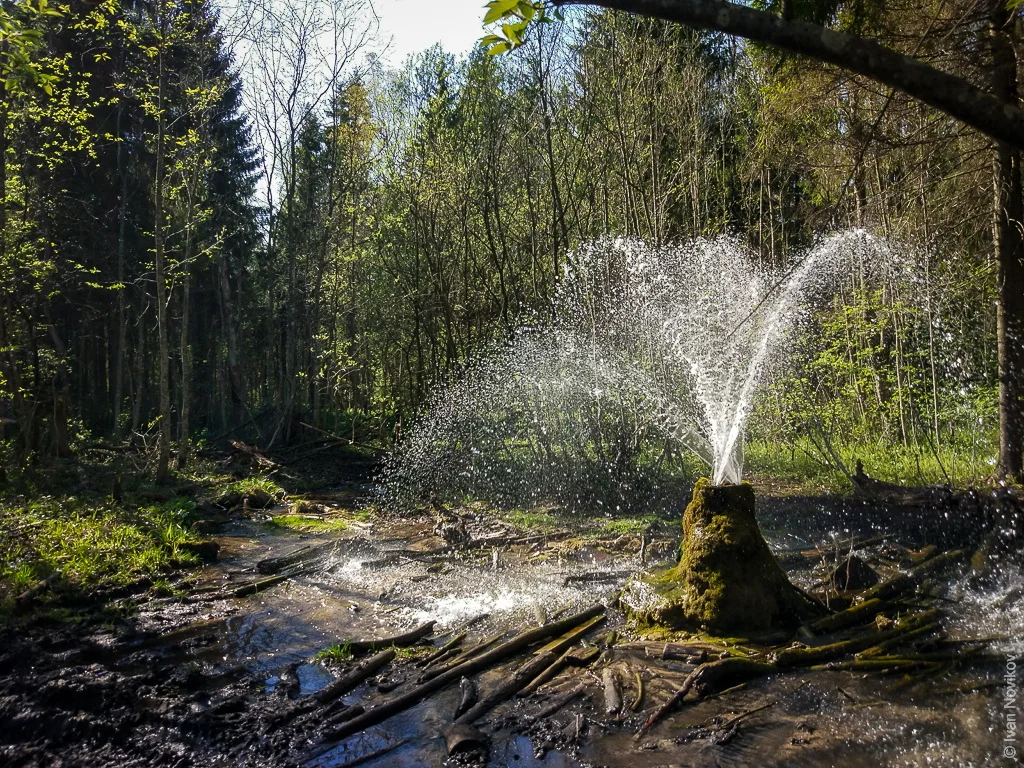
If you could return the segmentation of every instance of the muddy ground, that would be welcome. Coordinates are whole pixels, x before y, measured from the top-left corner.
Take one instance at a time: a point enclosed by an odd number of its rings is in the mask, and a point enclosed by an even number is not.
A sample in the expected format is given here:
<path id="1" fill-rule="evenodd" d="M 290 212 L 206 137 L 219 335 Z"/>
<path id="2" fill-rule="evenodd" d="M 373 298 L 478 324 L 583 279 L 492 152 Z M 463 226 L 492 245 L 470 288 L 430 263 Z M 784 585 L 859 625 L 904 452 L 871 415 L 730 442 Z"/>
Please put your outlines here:
<path id="1" fill-rule="evenodd" d="M 1010 765 L 1000 741 L 1003 664 L 943 667 L 926 676 L 802 670 L 773 674 L 675 711 L 638 739 L 640 727 L 702 660 L 666 657 L 665 641 L 696 649 L 702 638 L 640 633 L 627 626 L 614 601 L 629 573 L 670 560 L 677 542 L 673 523 L 617 536 L 579 535 L 571 530 L 521 530 L 467 508 L 458 512 L 469 538 L 444 532 L 430 514 L 403 520 L 354 521 L 343 533 L 299 533 L 266 526 L 270 511 L 235 515 L 217 531 L 221 557 L 197 574 L 180 574 L 179 593 L 162 598 L 143 592 L 98 597 L 74 625 L 40 618 L 0 629 L 0 764 L 7 766 L 631 766 Z M 445 738 L 461 694 L 456 682 L 403 712 L 346 739 L 324 741 L 324 734 L 354 712 L 409 691 L 424 673 L 424 656 L 465 631 L 462 647 L 529 628 L 596 604 L 607 605 L 605 620 L 580 643 L 596 647 L 598 658 L 587 667 L 566 669 L 534 694 L 503 703 L 480 719 L 465 751 L 449 756 Z M 836 556 L 846 557 L 852 545 L 884 578 L 909 564 L 906 559 L 936 535 L 907 525 L 908 515 L 837 500 L 764 496 L 758 513 L 767 537 L 796 583 L 812 589 Z M 1024 612 L 1019 571 L 1007 571 L 978 586 L 955 570 L 931 586 L 947 615 L 944 632 L 951 638 L 993 636 L 992 660 L 1024 649 Z M 389 637 L 433 619 L 434 633 L 329 706 L 313 706 L 315 694 L 364 659 L 319 660 L 316 653 L 346 640 Z M 305 548 L 318 552 L 310 566 L 252 595 L 232 597 L 231 592 L 264 579 L 256 565 Z M 311 499 L 322 517 L 348 516 L 362 485 L 345 480 Z M 477 681 L 483 694 L 511 676 L 528 652 L 491 667 Z M 609 673 L 621 692 L 621 708 L 609 714 L 604 693 Z M 580 694 L 548 716 L 537 715 L 575 689 Z"/>

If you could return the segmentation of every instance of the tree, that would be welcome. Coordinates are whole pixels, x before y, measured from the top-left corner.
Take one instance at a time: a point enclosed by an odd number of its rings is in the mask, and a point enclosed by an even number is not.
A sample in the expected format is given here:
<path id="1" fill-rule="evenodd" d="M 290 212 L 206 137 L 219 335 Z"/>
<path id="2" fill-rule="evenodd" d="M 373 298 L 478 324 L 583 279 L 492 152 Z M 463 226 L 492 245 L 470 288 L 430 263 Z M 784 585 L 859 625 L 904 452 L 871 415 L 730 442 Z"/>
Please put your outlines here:
<path id="1" fill-rule="evenodd" d="M 991 44 L 990 93 L 960 78 L 860 36 L 791 18 L 787 12 L 780 16 L 722 0 L 551 0 L 551 7 L 593 5 L 665 20 L 700 29 L 712 30 L 758 42 L 846 69 L 902 92 L 969 125 L 996 141 L 993 162 L 993 240 L 997 264 L 1000 425 L 999 475 L 1011 478 L 1024 478 L 1024 351 L 1021 342 L 1024 337 L 1024 219 L 1022 212 L 1020 152 L 1024 147 L 1024 111 L 1020 108 L 1014 40 L 1016 11 L 1009 9 L 1005 0 L 988 0 L 985 29 Z M 515 2 L 492 0 L 484 23 L 507 20 L 502 35 L 483 38 L 497 54 L 522 44 L 530 22 L 549 20 L 543 2 Z"/>

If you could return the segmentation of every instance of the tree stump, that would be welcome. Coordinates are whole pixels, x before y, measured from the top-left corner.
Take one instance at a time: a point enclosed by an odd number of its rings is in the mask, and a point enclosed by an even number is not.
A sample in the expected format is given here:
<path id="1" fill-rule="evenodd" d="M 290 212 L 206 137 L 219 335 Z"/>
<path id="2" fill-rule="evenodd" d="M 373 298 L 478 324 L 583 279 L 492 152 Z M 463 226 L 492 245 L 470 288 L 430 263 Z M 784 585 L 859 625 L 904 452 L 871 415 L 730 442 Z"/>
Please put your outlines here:
<path id="1" fill-rule="evenodd" d="M 705 477 L 695 485 L 692 499 L 684 514 L 680 558 L 677 566 L 629 583 L 623 595 L 623 602 L 631 616 L 640 622 L 678 628 L 705 628 L 714 632 L 761 631 L 794 626 L 821 613 L 821 608 L 791 584 L 763 538 L 756 520 L 754 492 L 749 484 L 715 486 Z"/>

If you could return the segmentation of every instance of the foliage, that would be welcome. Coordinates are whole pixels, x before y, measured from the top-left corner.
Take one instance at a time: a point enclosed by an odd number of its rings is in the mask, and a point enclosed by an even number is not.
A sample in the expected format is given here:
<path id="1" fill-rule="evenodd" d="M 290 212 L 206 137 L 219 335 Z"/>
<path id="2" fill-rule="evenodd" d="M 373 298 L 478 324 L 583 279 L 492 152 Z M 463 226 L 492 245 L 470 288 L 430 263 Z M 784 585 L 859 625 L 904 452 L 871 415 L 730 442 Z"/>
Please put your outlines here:
<path id="1" fill-rule="evenodd" d="M 334 644 L 319 651 L 314 657 L 315 660 L 332 664 L 338 664 L 347 662 L 353 660 L 353 655 L 350 646 L 347 642 L 343 644 Z"/>
<path id="2" fill-rule="evenodd" d="M 600 10 L 563 22 L 545 2 L 494 0 L 486 5 L 491 36 L 463 59 L 429 48 L 393 70 L 359 59 L 374 30 L 363 5 L 285 2 L 279 11 L 227 36 L 209 0 L 169 0 L 151 5 L 87 4 L 53 7 L 40 0 L 19 0 L 2 8 L 4 93 L 0 94 L 0 417 L 16 463 L 71 454 L 87 441 L 127 436 L 150 449 L 167 423 L 186 465 L 191 441 L 236 439 L 274 448 L 333 437 L 388 444 L 400 439 L 434 387 L 459 375 L 469 360 L 534 318 L 546 318 L 573 248 L 596 237 L 624 235 L 657 243 L 723 233 L 736 234 L 774 266 L 787 265 L 821 233 L 858 225 L 909 245 L 923 283 L 851 274 L 839 302 L 808 319 L 789 369 L 779 372 L 752 421 L 752 441 L 792 447 L 828 440 L 853 454 L 904 456 L 881 461 L 894 476 L 961 479 L 984 477 L 992 454 L 997 385 L 988 143 L 908 99 L 834 69 L 678 26 Z M 918 2 L 905 5 L 797 2 L 796 15 L 855 31 L 980 83 L 990 70 L 984 11 Z M 601 465 L 583 451 L 566 467 L 599 489 Z M 519 467 L 543 447 L 521 443 L 510 447 L 509 467 Z M 660 454 L 649 445 L 631 456 L 637 464 L 657 462 Z M 160 233 L 166 262 L 156 278 L 155 239 Z M 242 40 L 237 63 L 227 40 Z"/>
<path id="3" fill-rule="evenodd" d="M 314 533 L 327 533 L 343 531 L 350 527 L 344 518 L 338 517 L 319 518 L 296 514 L 273 516 L 269 523 L 275 527 Z"/>
<path id="4" fill-rule="evenodd" d="M 64 589 L 87 590 L 102 585 L 127 584 L 140 577 L 165 571 L 175 566 L 194 563 L 193 556 L 178 551 L 179 544 L 194 540 L 186 527 L 192 509 L 190 504 L 177 501 L 160 505 L 136 508 L 107 500 L 85 499 L 75 496 L 55 496 L 41 495 L 30 501 L 10 499 L 0 504 L 0 560 L 3 564 L 0 574 L 0 600 L 5 604 L 37 581 L 57 572 Z"/>
<path id="5" fill-rule="evenodd" d="M 286 492 L 282 487 L 268 477 L 262 476 L 254 476 L 231 482 L 221 487 L 217 495 L 217 503 L 226 506 L 233 506 L 245 499 L 254 499 L 260 501 L 259 506 L 264 506 L 271 501 L 279 501 L 285 498 Z"/>

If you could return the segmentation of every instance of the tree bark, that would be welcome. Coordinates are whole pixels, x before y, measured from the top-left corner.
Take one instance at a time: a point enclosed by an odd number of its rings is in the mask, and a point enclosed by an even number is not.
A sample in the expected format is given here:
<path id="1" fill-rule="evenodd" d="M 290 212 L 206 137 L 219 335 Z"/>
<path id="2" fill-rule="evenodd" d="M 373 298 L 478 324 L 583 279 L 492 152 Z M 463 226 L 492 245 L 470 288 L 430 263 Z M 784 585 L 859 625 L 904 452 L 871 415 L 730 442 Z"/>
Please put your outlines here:
<path id="1" fill-rule="evenodd" d="M 1021 154 L 1013 145 L 1002 142 L 995 147 L 993 157 L 993 240 L 997 271 L 997 335 L 1000 429 L 998 473 L 1001 477 L 1020 479 L 1024 473 L 1024 381 L 1024 350 L 1021 345 L 1024 335 L 1024 245 L 1021 174 Z M 1017 61 L 1012 34 L 1014 13 L 1006 8 L 1005 0 L 991 0 L 990 22 L 992 45 L 992 91 L 1004 104 L 1018 104 Z"/>
<path id="2" fill-rule="evenodd" d="M 223 323 L 227 346 L 227 362 L 229 390 L 231 405 L 231 420 L 228 426 L 233 428 L 242 424 L 245 412 L 244 389 L 241 367 L 239 363 L 236 327 L 232 305 L 229 275 L 228 258 L 225 253 L 219 260 L 219 281 Z"/>
<path id="3" fill-rule="evenodd" d="M 155 479 L 159 485 L 169 481 L 171 421 L 169 344 L 167 322 L 167 288 L 165 278 L 163 174 L 164 170 L 164 89 L 165 81 L 164 40 L 165 34 L 163 5 L 157 5 L 160 9 L 158 22 L 161 36 L 158 58 L 157 133 L 154 188 L 154 233 L 157 329 L 158 337 L 158 368 L 160 433 L 158 462 Z"/>
<path id="4" fill-rule="evenodd" d="M 113 377 L 113 431 L 115 435 L 122 435 L 121 415 L 123 404 L 127 335 L 126 292 L 125 280 L 126 270 L 126 234 L 128 177 L 124 155 L 126 138 L 122 123 L 123 119 L 124 99 L 118 99 L 116 123 L 116 136 L 118 143 L 116 157 L 116 165 L 119 182 L 117 256 L 117 341 Z M 125 51 L 122 45 L 119 61 L 119 71 L 124 71 Z"/>
<path id="5" fill-rule="evenodd" d="M 786 20 L 776 15 L 722 0 L 553 0 L 553 6 L 594 5 L 674 22 L 695 28 L 718 31 L 814 58 L 864 76 L 907 94 L 1016 149 L 1024 149 L 1024 112 L 1014 103 L 1004 101 L 958 77 L 949 74 L 869 40 L 802 21 Z"/>
<path id="6" fill-rule="evenodd" d="M 192 394 L 193 359 L 190 341 L 191 267 L 193 244 L 191 222 L 186 227 L 185 259 L 186 263 L 185 272 L 182 279 L 182 298 L 180 335 L 181 379 L 180 393 L 181 401 L 181 411 L 179 421 L 179 444 L 176 464 L 179 469 L 183 469 L 187 464 L 190 451 L 190 409 Z M 187 215 L 191 216 L 191 209 Z"/>

